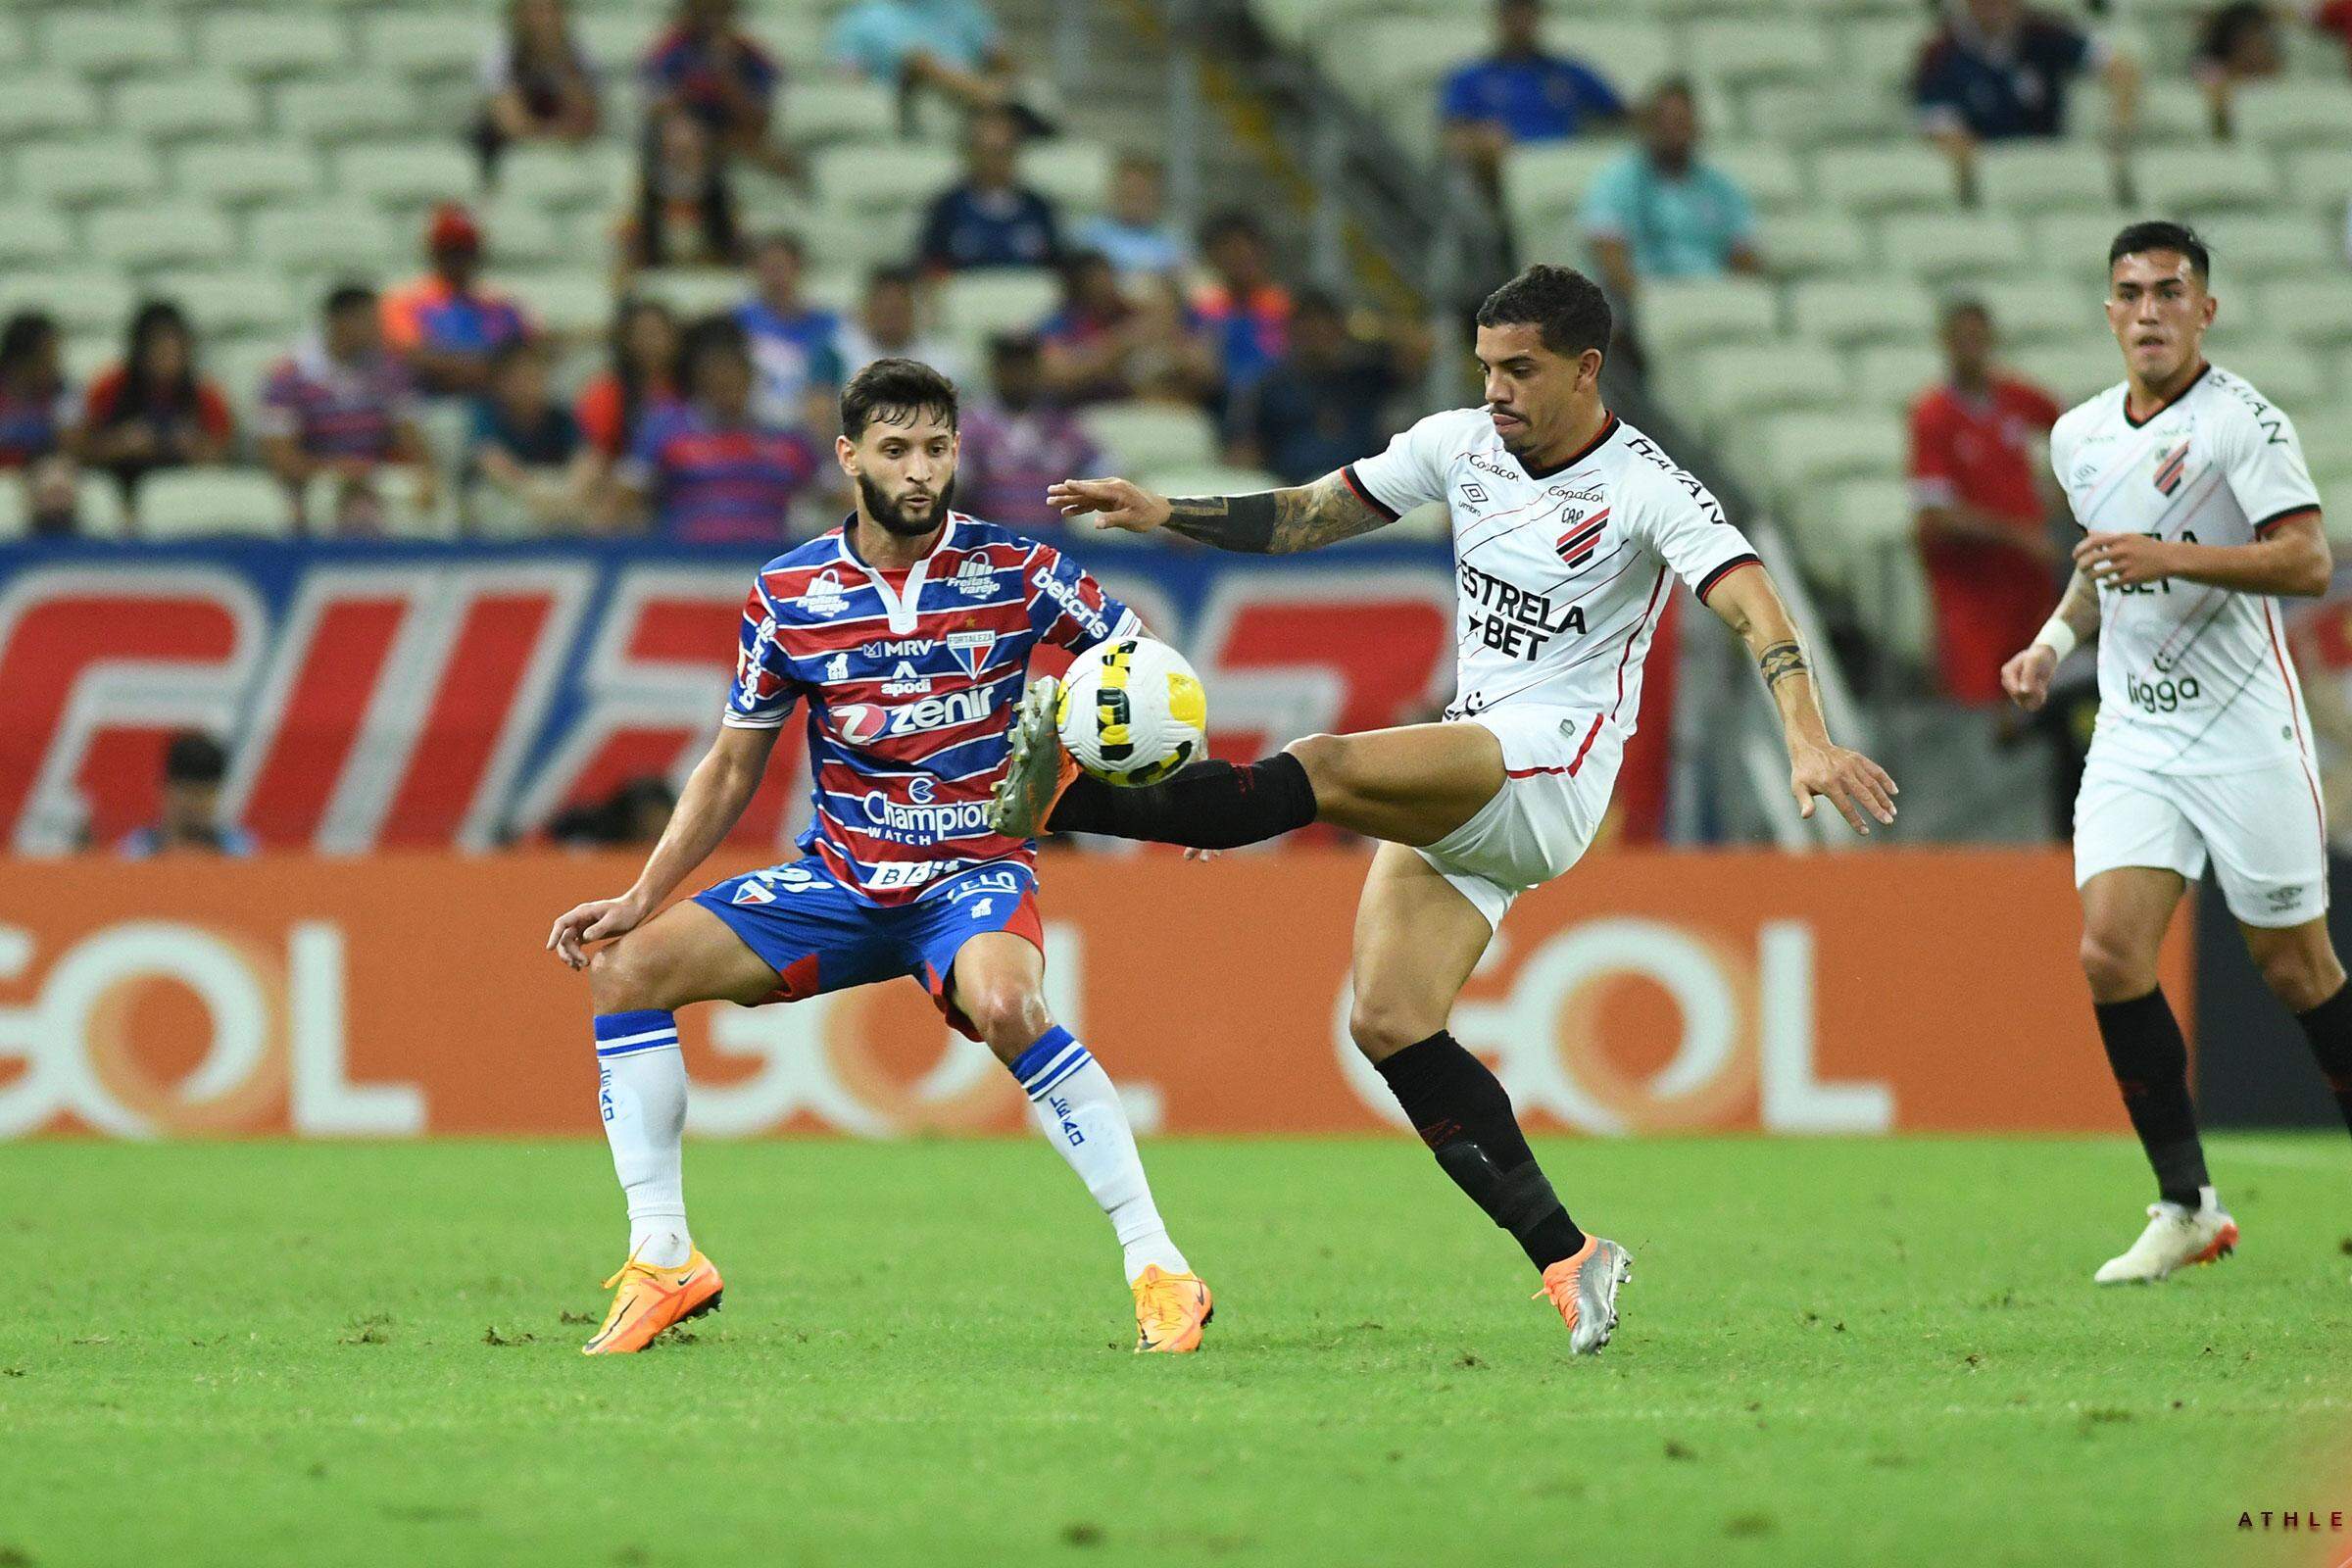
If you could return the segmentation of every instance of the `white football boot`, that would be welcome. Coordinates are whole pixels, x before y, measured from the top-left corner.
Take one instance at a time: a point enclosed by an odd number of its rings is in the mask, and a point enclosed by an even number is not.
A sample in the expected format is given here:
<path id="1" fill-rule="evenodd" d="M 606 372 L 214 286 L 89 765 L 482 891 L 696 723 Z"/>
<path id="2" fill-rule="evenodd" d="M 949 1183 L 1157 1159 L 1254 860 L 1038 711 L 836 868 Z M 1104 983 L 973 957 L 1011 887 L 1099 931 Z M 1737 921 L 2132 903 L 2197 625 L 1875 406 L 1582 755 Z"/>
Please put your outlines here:
<path id="1" fill-rule="evenodd" d="M 2180 1268 L 2213 1262 L 2233 1252 L 2239 1240 L 2239 1228 L 2207 1189 L 2203 1203 L 2194 1211 L 2165 1200 L 2148 1205 L 2149 1222 L 2130 1250 L 2104 1263 L 2094 1274 L 2095 1284 L 2153 1283 L 2165 1279 Z"/>

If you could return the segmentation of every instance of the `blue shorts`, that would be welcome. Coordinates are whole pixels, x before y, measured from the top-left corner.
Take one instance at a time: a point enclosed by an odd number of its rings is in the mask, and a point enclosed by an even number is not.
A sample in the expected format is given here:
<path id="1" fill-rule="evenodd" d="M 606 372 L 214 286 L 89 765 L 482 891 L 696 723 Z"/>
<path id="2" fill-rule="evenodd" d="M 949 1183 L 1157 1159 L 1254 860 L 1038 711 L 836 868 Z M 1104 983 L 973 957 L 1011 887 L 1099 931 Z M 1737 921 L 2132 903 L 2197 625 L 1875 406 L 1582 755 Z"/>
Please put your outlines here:
<path id="1" fill-rule="evenodd" d="M 878 907 L 837 882 L 815 858 L 730 878 L 694 896 L 694 902 L 714 913 L 780 977 L 778 990 L 765 1001 L 789 1002 L 903 976 L 920 979 L 952 1025 L 969 1038 L 980 1036 L 953 1004 L 948 990 L 954 961 L 964 942 L 982 933 L 1007 931 L 1044 950 L 1034 871 L 1020 863 L 987 866 L 958 875 L 915 903 Z"/>

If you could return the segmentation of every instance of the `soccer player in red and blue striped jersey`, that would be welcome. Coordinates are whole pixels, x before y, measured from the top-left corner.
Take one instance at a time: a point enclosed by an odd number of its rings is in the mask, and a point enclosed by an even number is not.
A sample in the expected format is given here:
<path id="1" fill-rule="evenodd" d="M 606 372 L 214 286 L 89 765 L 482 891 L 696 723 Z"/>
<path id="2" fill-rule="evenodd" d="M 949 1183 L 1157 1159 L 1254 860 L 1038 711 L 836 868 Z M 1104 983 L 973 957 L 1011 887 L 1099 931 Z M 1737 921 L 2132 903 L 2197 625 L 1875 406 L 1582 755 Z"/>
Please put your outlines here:
<path id="1" fill-rule="evenodd" d="M 1032 650 L 1042 641 L 1077 652 L 1137 629 L 1136 615 L 1054 548 L 949 510 L 956 459 L 956 392 L 943 375 L 911 360 L 881 359 L 844 388 L 837 458 L 857 490 L 857 512 L 839 528 L 774 559 L 761 570 L 746 605 L 738 668 L 718 735 L 632 889 L 579 906 L 557 920 L 548 947 L 590 976 L 604 1122 L 630 1207 L 631 1252 L 590 1354 L 632 1350 L 718 1300 L 719 1275 L 692 1243 L 683 1208 L 680 1145 L 687 1094 L 674 1009 L 697 1002 L 784 1003 L 904 975 L 922 981 L 956 1029 L 987 1044 L 1023 1086 L 1038 1124 L 1112 1219 L 1136 1301 L 1140 1350 L 1188 1351 L 1199 1345 L 1211 1299 L 1161 1222 L 1114 1087 L 1085 1048 L 1047 1011 L 1032 841 L 1000 836 L 986 822 L 987 803 L 1008 766 L 1010 727 Z M 722 882 L 664 909 L 661 905 L 725 837 L 755 793 L 779 729 L 804 702 L 814 809 L 799 860 Z"/>

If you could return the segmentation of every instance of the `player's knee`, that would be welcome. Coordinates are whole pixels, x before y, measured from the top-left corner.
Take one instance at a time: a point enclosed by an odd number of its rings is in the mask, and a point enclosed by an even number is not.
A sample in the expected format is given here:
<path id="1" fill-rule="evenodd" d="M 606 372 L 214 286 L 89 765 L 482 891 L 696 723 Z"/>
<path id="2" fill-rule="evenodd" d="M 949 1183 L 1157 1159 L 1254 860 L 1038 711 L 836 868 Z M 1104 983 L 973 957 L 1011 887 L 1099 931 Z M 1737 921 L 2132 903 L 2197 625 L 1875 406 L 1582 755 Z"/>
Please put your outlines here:
<path id="1" fill-rule="evenodd" d="M 1002 1057 L 1029 1048 L 1052 1026 L 1051 1016 L 1035 987 L 1006 983 L 976 987 L 961 998 L 961 1008 L 977 1033 Z"/>
<path id="2" fill-rule="evenodd" d="M 2303 1012 L 2316 1007 L 2332 996 L 2344 983 L 2343 971 L 2330 952 L 2298 945 L 2279 946 L 2257 954 L 2256 962 L 2267 986 L 2290 1011 Z"/>
<path id="3" fill-rule="evenodd" d="M 640 955 L 642 945 L 625 938 L 599 948 L 589 955 L 588 970 L 592 1006 L 597 1013 L 627 1011 L 659 1006 L 660 1003 L 652 997 L 655 966 L 645 961 Z"/>
<path id="4" fill-rule="evenodd" d="M 1284 750 L 1298 761 L 1306 773 L 1318 801 L 1328 804 L 1350 788 L 1352 768 L 1351 745 L 1347 737 L 1316 733 L 1292 743 Z"/>
<path id="5" fill-rule="evenodd" d="M 2102 1002 L 2125 1001 L 2145 994 L 2156 985 L 2154 956 L 2132 952 L 2127 944 L 2120 943 L 2103 933 L 2086 931 L 2082 940 L 2078 957 L 2095 1000 Z"/>
<path id="6" fill-rule="evenodd" d="M 1444 1026 L 1442 1017 L 1433 1022 L 1423 1009 L 1399 1004 L 1390 1000 L 1359 994 L 1352 1004 L 1349 1021 L 1350 1036 L 1357 1048 L 1368 1060 L 1376 1063 L 1437 1033 Z"/>

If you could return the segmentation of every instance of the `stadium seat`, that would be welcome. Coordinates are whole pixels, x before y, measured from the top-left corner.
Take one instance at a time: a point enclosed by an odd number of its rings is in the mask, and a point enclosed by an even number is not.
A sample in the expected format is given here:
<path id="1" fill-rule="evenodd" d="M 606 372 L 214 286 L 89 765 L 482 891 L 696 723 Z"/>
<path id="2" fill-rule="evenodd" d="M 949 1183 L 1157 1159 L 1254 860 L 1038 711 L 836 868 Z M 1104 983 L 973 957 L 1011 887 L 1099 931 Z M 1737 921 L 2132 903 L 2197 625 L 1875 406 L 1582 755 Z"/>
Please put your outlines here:
<path id="1" fill-rule="evenodd" d="M 2279 190 L 2278 172 L 2272 157 L 2257 149 L 2244 146 L 2173 147 L 2141 153 L 2132 160 L 2132 174 L 2142 207 L 2166 216 L 2184 217 L 2215 211 L 2269 207 L 2277 201 Z"/>
<path id="2" fill-rule="evenodd" d="M 591 206 L 610 210 L 622 199 L 630 178 L 625 157 L 617 148 L 593 147 L 578 149 L 546 145 L 512 148 L 500 161 L 496 189 L 504 200 L 560 209 Z"/>
<path id="3" fill-rule="evenodd" d="M 748 290 L 743 274 L 726 269 L 665 269 L 641 271 L 632 280 L 630 292 L 665 303 L 682 320 L 731 311 L 745 300 Z"/>
<path id="4" fill-rule="evenodd" d="M 1103 453 L 1105 466 L 1114 472 L 1141 471 L 1149 468 L 1195 467 L 1214 465 L 1218 460 L 1217 432 L 1209 419 L 1197 409 L 1161 404 L 1130 402 L 1095 406 L 1082 412 L 1078 421 Z"/>
<path id="5" fill-rule="evenodd" d="M 1797 159 L 1784 147 L 1757 142 L 1728 145 L 1707 151 L 1706 160 L 1733 178 L 1759 210 L 1781 210 L 1796 205 L 1807 199 L 1803 177 Z"/>
<path id="6" fill-rule="evenodd" d="M 1751 18 L 1694 21 L 1685 32 L 1685 63 L 1695 75 L 1731 84 L 1759 80 L 1816 79 L 1834 74 L 1837 62 L 1828 31 L 1809 20 L 1783 15 L 1764 26 Z"/>
<path id="7" fill-rule="evenodd" d="M 1788 290 L 1791 323 L 1798 335 L 1841 346 L 1881 340 L 1914 340 L 1932 330 L 1935 320 L 1934 303 L 1926 290 L 1917 284 L 1894 278 L 1867 280 L 1820 279 L 1796 283 Z"/>
<path id="8" fill-rule="evenodd" d="M 2023 347 L 2006 358 L 2019 373 L 2042 386 L 2064 406 L 2070 406 L 2125 379 L 2120 353 L 2112 337 L 2085 334 L 2079 338 Z"/>
<path id="9" fill-rule="evenodd" d="M 40 20 L 38 30 L 41 56 L 50 68 L 94 77 L 183 69 L 189 61 L 186 35 L 176 17 L 124 6 L 117 9 L 57 11 Z"/>
<path id="10" fill-rule="evenodd" d="M 962 272 L 944 281 L 937 294 L 943 331 L 976 346 L 993 335 L 1033 331 L 1054 309 L 1061 293 L 1058 278 L 1050 270 L 1004 269 Z"/>
<path id="11" fill-rule="evenodd" d="M 544 330 L 568 335 L 588 335 L 605 331 L 612 317 L 612 292 L 609 275 L 600 270 L 560 268 L 531 270 L 502 271 L 494 278 L 495 285 L 509 291 Z"/>
<path id="12" fill-rule="evenodd" d="M 487 12 L 386 10 L 362 18 L 362 53 L 374 66 L 415 77 L 470 75 L 476 69 L 489 39 L 490 16 Z M 591 56 L 606 66 L 613 63 L 590 46 Z"/>
<path id="13" fill-rule="evenodd" d="M 660 13 L 641 6 L 578 16 L 574 24 L 581 46 L 607 80 L 616 86 L 625 83 L 663 25 Z"/>
<path id="14" fill-rule="evenodd" d="M 426 116 L 414 88 L 394 77 L 360 75 L 348 80 L 291 83 L 276 90 L 277 113 L 285 130 L 300 141 L 324 144 L 356 139 L 405 135 L 423 126 Z"/>
<path id="15" fill-rule="evenodd" d="M 2031 220 L 2032 247 L 2034 264 L 2056 275 L 2076 275 L 2103 289 L 2110 244 L 2128 220 L 2106 209 L 2090 211 L 2052 211 Z"/>
<path id="16" fill-rule="evenodd" d="M 1878 587 L 1870 565 L 1887 550 L 1908 548 L 1915 533 L 1915 508 L 1909 482 L 1898 477 L 1866 477 L 1841 480 L 1829 487 L 1818 505 L 1802 509 L 1788 519 L 1808 579 L 1859 599 L 1868 598 Z"/>
<path id="17" fill-rule="evenodd" d="M 1914 213 L 1889 218 L 1880 224 L 1879 248 L 1890 270 L 1936 283 L 2012 271 L 2025 263 L 2028 253 L 2023 228 L 2012 217 L 1993 213 Z"/>
<path id="18" fill-rule="evenodd" d="M 0 77 L 0 141 L 39 136 L 86 134 L 101 122 L 98 95 L 85 81 L 64 73 Z"/>
<path id="19" fill-rule="evenodd" d="M 343 196 L 396 206 L 471 198 L 477 186 L 476 161 L 452 141 L 417 141 L 349 146 L 334 154 L 334 174 Z"/>
<path id="20" fill-rule="evenodd" d="M 43 265 L 61 263 L 74 253 L 75 239 L 64 216 L 44 206 L 11 204 L 0 207 L 0 269 L 33 270 Z"/>
<path id="21" fill-rule="evenodd" d="M 1989 309 L 2000 343 L 2007 346 L 2098 334 L 2107 330 L 2097 289 L 2076 278 L 2015 275 L 1987 281 L 1972 291 Z"/>
<path id="22" fill-rule="evenodd" d="M 1992 143 L 1978 150 L 1975 172 L 1979 198 L 1986 206 L 2020 213 L 2112 207 L 2117 199 L 2114 162 L 2104 151 L 2070 142 L 2044 143 Z"/>
<path id="23" fill-rule="evenodd" d="M 1513 150 L 1501 166 L 1502 200 L 1514 229 L 1524 236 L 1553 233 L 1572 227 L 1586 189 L 1600 169 L 1624 156 L 1625 144 L 1606 138 L 1527 145 Z"/>
<path id="24" fill-rule="evenodd" d="M 2292 153 L 2287 159 L 2287 188 L 2291 199 L 2335 224 L 2340 232 L 2348 202 L 2352 202 L 2352 147 L 2337 147 Z"/>
<path id="25" fill-rule="evenodd" d="M 156 157 L 145 145 L 134 141 L 78 139 L 65 142 L 42 142 L 24 148 L 17 161 L 16 194 L 23 198 L 71 206 L 138 200 L 154 194 L 161 185 L 161 171 Z"/>
<path id="26" fill-rule="evenodd" d="M 1755 278 L 1728 277 L 1717 279 L 1658 280 L 1644 286 L 1634 322 L 1645 349 L 1659 355 L 1720 343 L 1772 337 L 1779 329 L 1779 301 L 1773 286 Z"/>
<path id="27" fill-rule="evenodd" d="M 1663 368 L 1669 383 L 1677 388 L 1675 407 L 1690 412 L 1711 431 L 1755 409 L 1796 409 L 1824 407 L 1842 402 L 1847 394 L 1845 369 L 1838 356 L 1825 345 L 1797 341 L 1699 346 Z"/>
<path id="28" fill-rule="evenodd" d="M 571 238 L 558 221 L 541 208 L 501 199 L 484 206 L 478 215 L 488 251 L 499 265 L 550 265 L 572 258 Z"/>
<path id="29" fill-rule="evenodd" d="M 1678 49 L 1669 27 L 1656 20 L 1625 15 L 1623 7 L 1605 6 L 1589 15 L 1555 15 L 1544 24 L 1542 34 L 1549 46 L 1597 64 L 1602 74 L 1628 102 L 1636 99 L 1678 66 Z M 1453 30 L 1446 49 L 1439 56 L 1450 68 L 1488 47 L 1488 17 L 1483 8 L 1446 19 Z"/>
<path id="30" fill-rule="evenodd" d="M 2332 345 L 2352 343 L 2352 285 L 2341 279 L 2288 278 L 2271 282 L 2260 291 L 2258 316 L 2271 332 L 2304 343 Z"/>
<path id="31" fill-rule="evenodd" d="M 248 424 L 259 403 L 266 379 L 291 349 L 292 335 L 231 338 L 200 346 L 200 362 L 206 373 L 216 380 L 229 400 L 241 425 Z"/>
<path id="32" fill-rule="evenodd" d="M 812 159 L 812 181 L 819 204 L 844 214 L 870 213 L 878 209 L 908 211 L 919 209 L 959 177 L 959 159 L 953 150 L 929 146 L 905 144 L 897 145 L 844 145 L 819 150 Z"/>
<path id="33" fill-rule="evenodd" d="M 1862 271 L 1875 259 L 1865 225 L 1839 208 L 1815 207 L 1766 216 L 1760 221 L 1757 248 L 1769 272 L 1785 277 Z"/>
<path id="34" fill-rule="evenodd" d="M 1914 72 L 1932 29 L 1917 8 L 1906 8 L 1906 14 L 1855 18 L 1841 24 L 1838 30 L 1845 70 L 1839 88 L 1849 81 L 1857 87 L 1865 83 L 1906 83 Z"/>
<path id="35" fill-rule="evenodd" d="M 2316 224 L 2291 213 L 2223 215 L 2203 221 L 2196 226 L 2211 248 L 2215 293 L 2226 296 L 2230 287 L 2250 279 L 2298 275 L 2342 278 L 2347 266 L 2342 247 L 2344 213 L 2339 208 L 2330 223 Z"/>
<path id="36" fill-rule="evenodd" d="M 1944 359 L 1932 339 L 1923 338 L 1911 341 L 1869 344 L 1857 350 L 1853 358 L 1852 396 L 1860 403 L 1883 409 L 1907 411 L 1922 392 L 1943 380 Z"/>
<path id="37" fill-rule="evenodd" d="M 102 210 L 90 216 L 86 228 L 88 253 L 95 262 L 133 271 L 171 265 L 217 265 L 226 262 L 237 250 L 236 239 L 226 220 L 214 207 L 180 203 L 165 206 L 145 205 Z"/>
<path id="38" fill-rule="evenodd" d="M 2330 394 L 2330 377 L 2322 360 L 2310 349 L 2282 338 L 2241 338 L 2224 331 L 2208 341 L 2208 356 L 2251 384 L 2269 400 L 2287 409 L 2291 413 L 2316 406 Z"/>
<path id="39" fill-rule="evenodd" d="M 1926 208 L 1948 208 L 1956 202 L 1954 175 L 1949 159 L 1940 151 L 1924 143 L 1859 148 L 1833 148 L 1822 151 L 1814 162 L 1815 192 L 1820 200 L 1863 212 Z"/>
<path id="40" fill-rule="evenodd" d="M 81 270 L 9 274 L 0 278 L 0 314 L 28 309 L 40 309 L 54 316 L 65 330 L 119 334 L 134 306 L 134 291 L 123 277 L 111 271 Z"/>
<path id="41" fill-rule="evenodd" d="M 271 208 L 254 214 L 249 228 L 249 245 L 257 261 L 299 273 L 348 270 L 362 275 L 371 275 L 386 260 L 406 253 L 388 220 L 375 209 L 345 203 L 321 206 Z"/>
<path id="42" fill-rule="evenodd" d="M 1761 141 L 1805 151 L 1832 144 L 1875 141 L 1902 128 L 1906 112 L 1895 93 L 1881 81 L 1840 81 L 1838 91 L 1826 91 L 1818 83 L 1802 85 L 1768 85 L 1750 89 L 1742 95 L 1742 121 L 1749 134 Z"/>
<path id="43" fill-rule="evenodd" d="M 1814 504 L 1819 492 L 1832 481 L 1858 476 L 1891 476 L 1899 473 L 1905 461 L 1906 437 L 1902 419 L 1880 408 L 1850 406 L 1835 410 L 1767 415 L 1748 421 L 1741 439 L 1757 468 L 1780 495 L 1784 510 L 1792 514 L 1801 506 Z"/>
<path id="44" fill-rule="evenodd" d="M 794 82 L 782 95 L 779 120 L 782 136 L 797 147 L 811 148 L 838 142 L 874 142 L 894 140 L 899 136 L 900 117 L 897 96 L 889 87 L 861 80 L 818 79 Z"/>
<path id="45" fill-rule="evenodd" d="M 251 85 L 230 75 L 183 75 L 139 79 L 125 83 L 114 94 L 114 125 L 118 130 L 168 145 L 194 138 L 249 134 L 261 128 L 262 117 L 259 95 Z"/>
<path id="46" fill-rule="evenodd" d="M 2340 79 L 2317 82 L 2282 80 L 2242 85 L 2233 96 L 2230 111 L 2234 140 L 2274 148 L 2328 147 L 2341 148 L 2352 138 L 2352 87 Z"/>
<path id="47" fill-rule="evenodd" d="M 280 204 L 307 201 L 318 191 L 321 172 L 318 159 L 305 147 L 293 143 L 257 141 L 199 145 L 176 152 L 171 159 L 172 182 L 184 197 L 234 207 L 268 203 Z"/>
<path id="48" fill-rule="evenodd" d="M 148 475 L 141 484 L 137 507 L 138 533 L 158 540 L 218 535 L 290 536 L 293 531 L 293 511 L 285 489 L 272 475 L 257 469 L 197 467 L 165 470 Z"/>
<path id="49" fill-rule="evenodd" d="M 1107 205 L 1113 159 L 1111 149 L 1100 143 L 1066 137 L 1029 147 L 1021 156 L 1020 171 L 1022 180 L 1058 205 L 1064 214 L 1082 216 L 1102 212 Z"/>
<path id="50" fill-rule="evenodd" d="M 294 332 L 302 313 L 293 291 L 283 277 L 272 270 L 253 269 L 236 270 L 221 269 L 161 275 L 152 280 L 152 295 L 179 303 L 204 337 L 266 334 L 276 338 Z"/>
<path id="51" fill-rule="evenodd" d="M 2142 81 L 2134 110 L 2134 134 L 2142 144 L 2142 156 L 2161 157 L 2180 148 L 2210 144 L 2214 136 L 2210 107 L 2201 88 L 2184 79 Z M 2078 138 L 2098 135 L 2108 122 L 2103 90 L 2083 94 L 2073 108 L 2071 128 Z"/>
<path id="52" fill-rule="evenodd" d="M 339 17 L 280 6 L 271 10 L 224 13 L 206 18 L 198 24 L 198 53 L 208 66 L 250 77 L 277 77 L 300 74 L 349 74 L 352 63 L 351 41 Z"/>

